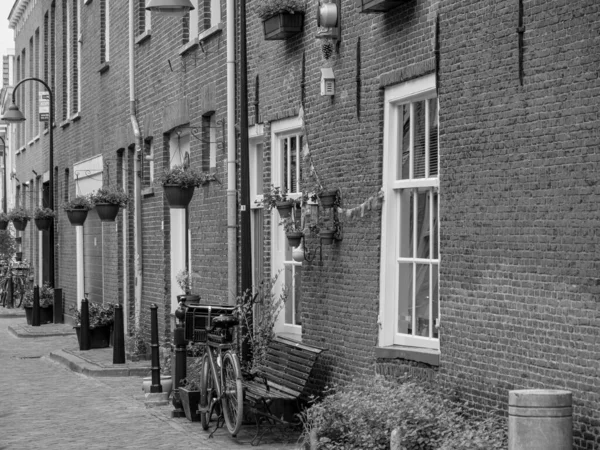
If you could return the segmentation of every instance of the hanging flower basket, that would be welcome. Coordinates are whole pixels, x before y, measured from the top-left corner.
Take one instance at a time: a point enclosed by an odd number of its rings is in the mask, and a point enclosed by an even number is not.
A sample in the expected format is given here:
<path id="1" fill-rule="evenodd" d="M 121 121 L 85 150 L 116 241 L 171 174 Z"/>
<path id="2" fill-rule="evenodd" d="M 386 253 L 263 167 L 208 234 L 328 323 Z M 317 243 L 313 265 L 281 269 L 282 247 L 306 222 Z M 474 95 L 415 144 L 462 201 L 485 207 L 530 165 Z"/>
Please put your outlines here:
<path id="1" fill-rule="evenodd" d="M 88 214 L 88 209 L 74 209 L 72 210 L 66 210 L 67 215 L 71 225 L 76 226 L 83 226 Z"/>
<path id="2" fill-rule="evenodd" d="M 96 203 L 95 206 L 99 217 L 102 222 L 114 222 L 121 206 L 117 204 L 105 203 Z"/>
<path id="3" fill-rule="evenodd" d="M 26 228 L 28 221 L 28 219 L 13 219 L 13 224 L 16 230 L 19 231 L 24 231 Z"/>
<path id="4" fill-rule="evenodd" d="M 320 237 L 322 244 L 328 245 L 332 245 L 335 232 L 335 230 L 333 229 L 321 229 L 320 232 Z"/>
<path id="5" fill-rule="evenodd" d="M 291 14 L 287 13 L 281 13 L 264 20 L 263 21 L 263 25 L 265 40 L 284 40 L 301 32 L 303 28 L 304 13 L 298 13 Z"/>
<path id="6" fill-rule="evenodd" d="M 0 230 L 7 230 L 9 221 L 5 220 L 0 220 Z"/>
<path id="7" fill-rule="evenodd" d="M 35 218 L 34 220 L 37 228 L 41 231 L 48 230 L 50 229 L 52 223 L 52 219 L 50 218 Z"/>
<path id="8" fill-rule="evenodd" d="M 286 235 L 289 245 L 293 247 L 297 247 L 301 242 L 303 236 L 303 232 L 293 231 L 295 232 L 287 232 Z"/>
<path id="9" fill-rule="evenodd" d="M 163 185 L 164 190 L 166 198 L 170 208 L 186 208 L 190 203 L 194 193 L 195 186 L 191 186 L 183 188 L 178 185 Z"/>
<path id="10" fill-rule="evenodd" d="M 291 217 L 292 209 L 296 203 L 292 200 L 287 200 L 285 201 L 280 201 L 276 202 L 276 208 L 279 212 L 280 218 L 287 218 Z"/>
<path id="11" fill-rule="evenodd" d="M 323 208 L 331 208 L 334 204 L 337 197 L 338 190 L 328 190 L 321 192 L 318 196 L 320 201 Z"/>

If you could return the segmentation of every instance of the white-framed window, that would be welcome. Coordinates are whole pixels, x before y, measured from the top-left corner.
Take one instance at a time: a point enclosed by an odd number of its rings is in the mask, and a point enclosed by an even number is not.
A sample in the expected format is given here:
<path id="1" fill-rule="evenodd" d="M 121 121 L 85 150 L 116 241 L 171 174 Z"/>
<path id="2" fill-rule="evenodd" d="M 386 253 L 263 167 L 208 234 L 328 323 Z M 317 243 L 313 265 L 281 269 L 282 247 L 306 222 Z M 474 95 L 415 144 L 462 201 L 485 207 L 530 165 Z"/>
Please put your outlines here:
<path id="1" fill-rule="evenodd" d="M 110 61 L 110 9 L 109 0 L 100 0 L 100 11 L 101 15 L 100 20 L 100 32 L 101 62 L 102 64 L 106 63 Z"/>
<path id="2" fill-rule="evenodd" d="M 197 38 L 199 34 L 199 4 L 198 0 L 191 0 L 194 7 L 191 11 L 190 9 L 188 19 L 189 17 L 188 28 L 189 33 L 188 38 L 188 42 L 190 42 Z"/>
<path id="3" fill-rule="evenodd" d="M 211 28 L 218 25 L 221 21 L 221 9 L 220 0 L 206 0 L 209 2 L 210 10 L 210 28 Z"/>
<path id="4" fill-rule="evenodd" d="M 435 86 L 435 76 L 433 74 L 386 88 L 384 102 L 384 144 L 383 185 L 385 200 L 382 215 L 382 249 L 390 249 L 381 253 L 380 323 L 379 346 L 401 345 L 433 349 L 439 349 L 439 265 L 440 261 L 439 244 L 438 104 Z"/>
<path id="5" fill-rule="evenodd" d="M 264 253 L 264 221 L 263 194 L 264 158 L 264 147 L 263 143 L 264 129 L 261 123 L 249 128 L 249 153 L 250 205 L 251 213 L 250 217 L 251 231 L 252 279 L 252 285 L 256 288 L 263 279 L 264 273 L 264 265 L 263 261 Z"/>
<path id="6" fill-rule="evenodd" d="M 292 257 L 292 248 L 288 243 L 283 227 L 279 225 L 280 219 L 278 211 L 274 208 L 271 212 L 271 253 L 272 257 L 271 264 L 272 276 L 278 278 L 274 287 L 276 299 L 279 295 L 284 294 L 286 299 L 284 307 L 275 324 L 275 332 L 297 339 L 301 339 L 302 289 L 301 283 L 302 277 L 302 263 L 294 261 Z M 298 118 L 292 118 L 273 122 L 271 126 L 271 160 L 272 184 L 286 190 L 291 198 L 298 198 L 302 195 L 299 184 L 301 177 L 301 155 L 303 136 L 301 127 L 303 122 Z"/>
<path id="7" fill-rule="evenodd" d="M 141 32 L 149 32 L 151 29 L 151 16 L 152 14 L 150 10 L 145 9 L 150 0 L 144 0 L 143 22 L 143 31 Z"/>

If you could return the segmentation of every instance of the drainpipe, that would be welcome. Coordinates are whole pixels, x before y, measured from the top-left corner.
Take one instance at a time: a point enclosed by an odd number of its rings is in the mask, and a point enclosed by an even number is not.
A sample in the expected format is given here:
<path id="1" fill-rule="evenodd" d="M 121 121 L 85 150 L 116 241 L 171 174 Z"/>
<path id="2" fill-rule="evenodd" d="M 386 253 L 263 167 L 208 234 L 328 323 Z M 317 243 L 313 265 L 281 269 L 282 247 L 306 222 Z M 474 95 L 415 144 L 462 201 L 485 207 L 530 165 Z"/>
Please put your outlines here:
<path id="1" fill-rule="evenodd" d="M 134 76 L 135 72 L 134 57 L 134 33 L 135 27 L 134 4 L 134 0 L 129 0 L 129 77 L 130 99 L 130 116 L 136 143 L 135 146 L 133 177 L 134 175 L 134 268 L 135 290 L 135 328 L 138 329 L 140 324 L 141 297 L 142 295 L 142 270 L 141 247 L 142 242 L 141 223 L 141 194 L 140 161 L 141 153 L 143 146 L 142 138 L 138 121 L 136 116 L 135 101 L 135 89 Z"/>
<path id="2" fill-rule="evenodd" d="M 235 6 L 235 0 L 227 0 L 226 8 L 227 16 L 227 117 L 227 148 L 228 152 L 227 163 L 227 173 L 228 177 L 227 194 L 227 219 L 228 241 L 228 303 L 235 306 L 237 293 L 237 238 L 236 234 L 237 230 L 236 175 L 236 146 L 235 123 Z"/>

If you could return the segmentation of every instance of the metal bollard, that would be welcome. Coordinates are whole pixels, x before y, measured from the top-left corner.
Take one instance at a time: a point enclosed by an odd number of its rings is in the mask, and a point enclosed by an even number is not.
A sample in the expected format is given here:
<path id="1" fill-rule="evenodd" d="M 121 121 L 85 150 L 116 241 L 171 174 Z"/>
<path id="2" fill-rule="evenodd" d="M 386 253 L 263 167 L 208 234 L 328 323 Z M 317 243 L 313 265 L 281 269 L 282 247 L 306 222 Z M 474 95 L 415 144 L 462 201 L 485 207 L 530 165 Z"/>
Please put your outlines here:
<path id="1" fill-rule="evenodd" d="M 81 318 L 80 335 L 80 351 L 90 350 L 91 346 L 89 324 L 89 304 L 87 298 L 83 298 L 81 302 L 81 309 L 80 314 Z"/>
<path id="2" fill-rule="evenodd" d="M 123 308 L 121 304 L 116 304 L 114 310 L 114 317 L 113 340 L 113 364 L 123 364 L 126 362 L 125 355 L 124 329 L 123 316 Z"/>
<path id="3" fill-rule="evenodd" d="M 56 324 L 60 324 L 64 323 L 63 310 L 63 294 L 61 288 L 54 288 L 53 317 L 53 322 Z"/>
<path id="4" fill-rule="evenodd" d="M 35 285 L 33 289 L 33 303 L 32 318 L 31 325 L 34 326 L 40 326 L 40 314 L 39 291 L 39 286 Z"/>
<path id="5" fill-rule="evenodd" d="M 160 377 L 159 347 L 158 340 L 158 325 L 157 308 L 156 304 L 151 304 L 151 310 L 151 361 L 152 383 L 150 387 L 150 393 L 162 393 L 162 387 Z"/>

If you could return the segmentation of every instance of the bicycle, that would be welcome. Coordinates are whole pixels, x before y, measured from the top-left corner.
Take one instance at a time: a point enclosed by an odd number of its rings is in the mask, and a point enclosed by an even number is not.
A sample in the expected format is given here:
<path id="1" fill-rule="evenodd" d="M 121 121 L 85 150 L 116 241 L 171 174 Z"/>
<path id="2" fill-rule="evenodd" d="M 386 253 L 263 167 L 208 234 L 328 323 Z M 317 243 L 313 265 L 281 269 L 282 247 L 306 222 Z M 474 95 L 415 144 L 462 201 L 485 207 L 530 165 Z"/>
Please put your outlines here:
<path id="1" fill-rule="evenodd" d="M 10 284 L 12 279 L 12 307 L 20 308 L 27 292 L 33 289 L 33 278 L 30 265 L 25 261 L 21 262 L 11 263 L 10 265 L 2 267 L 1 278 L 1 286 L 0 301 L 5 308 L 9 303 L 9 298 Z M 16 300 L 18 303 L 14 304 Z"/>
<path id="2" fill-rule="evenodd" d="M 243 413 L 243 394 L 241 368 L 233 342 L 233 330 L 239 323 L 238 318 L 232 315 L 222 314 L 213 318 L 207 330 L 202 363 L 202 371 L 200 383 L 200 404 L 198 408 L 200 415 L 202 428 L 207 431 L 213 412 L 217 413 L 217 429 L 222 416 L 231 436 L 235 437 L 241 428 Z"/>

